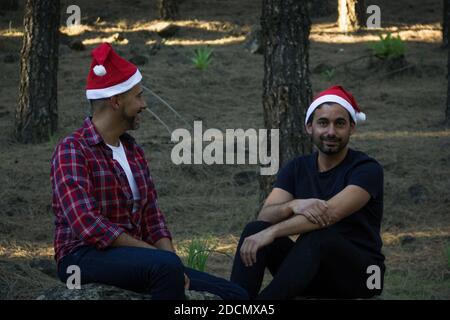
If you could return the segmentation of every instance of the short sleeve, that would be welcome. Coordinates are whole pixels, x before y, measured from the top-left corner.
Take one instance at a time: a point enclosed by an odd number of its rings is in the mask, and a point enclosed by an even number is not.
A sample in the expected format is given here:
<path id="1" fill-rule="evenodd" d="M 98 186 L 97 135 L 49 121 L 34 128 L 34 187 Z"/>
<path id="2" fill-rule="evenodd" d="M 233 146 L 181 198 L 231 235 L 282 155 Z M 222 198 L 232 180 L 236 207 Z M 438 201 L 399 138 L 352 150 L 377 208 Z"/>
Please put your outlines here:
<path id="1" fill-rule="evenodd" d="M 383 194 L 383 182 L 384 178 L 382 166 L 378 163 L 374 161 L 370 161 L 361 164 L 355 167 L 352 171 L 349 178 L 348 185 L 355 185 L 360 187 L 367 191 L 373 199 L 379 199 Z"/>
<path id="2" fill-rule="evenodd" d="M 293 195 L 295 195 L 295 180 L 296 172 L 295 174 L 296 167 L 294 159 L 282 167 L 277 176 L 277 179 L 274 185 L 275 188 L 279 188 L 284 190 L 292 194 Z"/>

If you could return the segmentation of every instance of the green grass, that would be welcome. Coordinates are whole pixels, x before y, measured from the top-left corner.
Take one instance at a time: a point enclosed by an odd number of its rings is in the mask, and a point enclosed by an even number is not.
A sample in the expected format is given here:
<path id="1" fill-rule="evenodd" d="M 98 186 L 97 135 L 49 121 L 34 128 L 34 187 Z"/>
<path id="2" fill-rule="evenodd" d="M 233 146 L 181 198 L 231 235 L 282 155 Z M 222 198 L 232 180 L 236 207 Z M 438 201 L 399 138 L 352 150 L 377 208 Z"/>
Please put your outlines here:
<path id="1" fill-rule="evenodd" d="M 372 49 L 375 56 L 382 59 L 393 59 L 398 58 L 404 55 L 406 50 L 404 41 L 400 38 L 399 34 L 397 37 L 393 37 L 391 33 L 389 33 L 384 37 L 380 34 L 380 40 L 370 45 Z"/>
<path id="2" fill-rule="evenodd" d="M 331 69 L 328 69 L 322 72 L 322 76 L 324 77 L 326 81 L 330 81 L 334 78 L 335 74 L 335 69 L 333 68 L 329 68 Z"/>
<path id="3" fill-rule="evenodd" d="M 444 299 L 450 297 L 450 279 L 445 277 L 439 277 L 433 278 L 427 277 L 423 274 L 410 270 L 396 270 L 394 271 L 387 271 L 385 275 L 385 280 L 383 293 L 381 297 L 386 300 L 391 299 L 397 300 L 410 299 L 416 300 L 425 299 Z"/>
<path id="4" fill-rule="evenodd" d="M 185 259 L 185 265 L 193 269 L 200 271 L 205 271 L 207 261 L 209 257 L 214 251 L 217 245 L 216 246 L 215 240 L 214 242 L 210 236 L 205 238 L 195 238 L 191 240 L 188 244 L 186 249 L 187 255 Z"/>
<path id="5" fill-rule="evenodd" d="M 212 60 L 212 56 L 213 50 L 206 47 L 202 47 L 195 50 L 194 52 L 195 56 L 191 59 L 197 69 L 204 70 L 209 66 Z"/>

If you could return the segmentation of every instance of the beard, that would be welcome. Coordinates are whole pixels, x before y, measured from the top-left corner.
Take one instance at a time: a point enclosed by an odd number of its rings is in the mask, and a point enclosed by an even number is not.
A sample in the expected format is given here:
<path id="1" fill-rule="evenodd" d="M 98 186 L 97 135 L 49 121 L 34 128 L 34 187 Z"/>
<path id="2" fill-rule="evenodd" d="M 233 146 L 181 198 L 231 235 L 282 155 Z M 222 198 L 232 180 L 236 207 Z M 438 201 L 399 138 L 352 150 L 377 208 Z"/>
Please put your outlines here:
<path id="1" fill-rule="evenodd" d="M 122 115 L 123 119 L 127 122 L 129 130 L 135 130 L 139 128 L 139 114 L 137 114 L 134 116 L 130 116 L 123 112 Z"/>
<path id="2" fill-rule="evenodd" d="M 332 155 L 337 154 L 343 150 L 347 145 L 349 140 L 348 136 L 344 138 L 340 138 L 336 136 L 324 135 L 317 136 L 313 135 L 313 142 L 316 147 L 323 153 L 327 155 Z"/>

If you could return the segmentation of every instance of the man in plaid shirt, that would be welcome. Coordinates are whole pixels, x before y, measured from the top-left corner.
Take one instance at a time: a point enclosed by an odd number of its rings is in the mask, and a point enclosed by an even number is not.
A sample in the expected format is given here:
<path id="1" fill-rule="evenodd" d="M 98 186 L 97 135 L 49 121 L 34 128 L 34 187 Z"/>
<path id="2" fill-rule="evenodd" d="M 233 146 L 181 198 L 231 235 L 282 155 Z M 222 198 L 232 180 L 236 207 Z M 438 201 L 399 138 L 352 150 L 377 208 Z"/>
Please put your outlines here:
<path id="1" fill-rule="evenodd" d="M 142 95 L 141 75 L 137 67 L 120 57 L 109 44 L 103 43 L 92 51 L 93 59 L 87 81 L 86 94 L 91 103 L 93 115 L 85 120 L 81 128 L 61 141 L 56 148 L 51 161 L 51 179 L 53 191 L 53 207 L 56 227 L 54 243 L 59 277 L 64 283 L 69 278 L 68 266 L 77 265 L 81 272 L 81 283 L 98 282 L 134 291 L 150 293 L 153 299 L 185 299 L 184 289 L 210 292 L 226 299 L 247 299 L 246 291 L 229 281 L 185 267 L 175 252 L 164 217 L 158 205 L 156 192 L 143 151 L 126 131 L 138 129 L 139 125 L 139 113 L 147 107 Z"/>

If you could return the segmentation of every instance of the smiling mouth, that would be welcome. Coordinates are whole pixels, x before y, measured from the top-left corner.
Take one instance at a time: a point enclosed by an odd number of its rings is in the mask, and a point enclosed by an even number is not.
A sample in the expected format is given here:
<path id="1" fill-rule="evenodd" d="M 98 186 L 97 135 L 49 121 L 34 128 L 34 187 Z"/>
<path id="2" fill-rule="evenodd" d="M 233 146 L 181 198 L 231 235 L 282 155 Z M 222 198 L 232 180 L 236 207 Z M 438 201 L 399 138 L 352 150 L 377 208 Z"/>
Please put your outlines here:
<path id="1" fill-rule="evenodd" d="M 325 145 L 330 147 L 334 147 L 338 145 L 338 142 L 336 141 L 324 141 L 324 143 Z"/>

